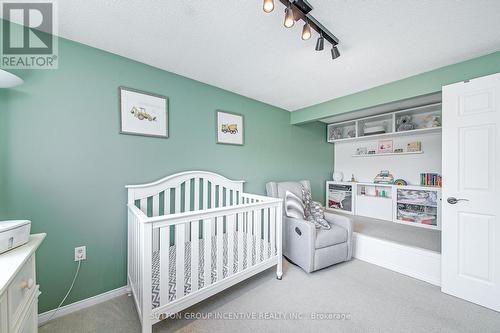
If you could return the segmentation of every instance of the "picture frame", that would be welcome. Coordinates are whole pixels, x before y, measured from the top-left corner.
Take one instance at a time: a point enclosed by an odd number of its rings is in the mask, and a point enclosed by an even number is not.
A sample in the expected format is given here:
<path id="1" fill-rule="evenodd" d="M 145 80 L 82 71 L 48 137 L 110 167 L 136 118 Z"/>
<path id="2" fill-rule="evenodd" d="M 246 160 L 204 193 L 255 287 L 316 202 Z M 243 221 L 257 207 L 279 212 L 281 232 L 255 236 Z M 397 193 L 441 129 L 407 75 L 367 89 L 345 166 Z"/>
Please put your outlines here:
<path id="1" fill-rule="evenodd" d="M 169 138 L 169 121 L 168 98 L 165 96 L 122 86 L 118 87 L 119 99 L 119 104 L 120 134 L 144 136 L 162 138 Z"/>
<path id="2" fill-rule="evenodd" d="M 393 140 L 389 140 L 379 140 L 378 143 L 377 148 L 378 146 L 378 153 L 392 153 L 393 151 L 394 146 L 393 145 Z"/>
<path id="3" fill-rule="evenodd" d="M 216 128 L 216 144 L 239 145 L 244 145 L 244 116 L 241 114 L 225 111 L 220 110 L 216 110 L 215 116 Z"/>

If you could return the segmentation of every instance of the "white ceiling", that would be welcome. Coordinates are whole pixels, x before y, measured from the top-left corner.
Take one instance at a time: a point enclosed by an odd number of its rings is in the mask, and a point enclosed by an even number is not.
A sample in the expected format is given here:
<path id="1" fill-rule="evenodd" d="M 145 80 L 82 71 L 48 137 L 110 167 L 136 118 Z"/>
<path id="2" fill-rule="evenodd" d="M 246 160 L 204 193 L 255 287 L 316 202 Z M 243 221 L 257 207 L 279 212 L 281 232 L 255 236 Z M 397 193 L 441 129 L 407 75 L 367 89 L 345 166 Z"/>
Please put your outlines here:
<path id="1" fill-rule="evenodd" d="M 301 23 L 290 29 L 283 28 L 283 4 L 275 0 L 275 10 L 269 14 L 263 13 L 261 0 L 186 0 L 182 1 L 146 0 L 59 0 L 59 34 L 64 37 L 235 92 L 289 110 L 301 108 L 436 68 L 500 50 L 500 0 L 308 0 L 315 7 L 311 13 L 340 39 L 341 57 L 332 62 L 329 48 L 321 52 L 314 52 L 316 36 L 307 41 L 300 40 Z"/>

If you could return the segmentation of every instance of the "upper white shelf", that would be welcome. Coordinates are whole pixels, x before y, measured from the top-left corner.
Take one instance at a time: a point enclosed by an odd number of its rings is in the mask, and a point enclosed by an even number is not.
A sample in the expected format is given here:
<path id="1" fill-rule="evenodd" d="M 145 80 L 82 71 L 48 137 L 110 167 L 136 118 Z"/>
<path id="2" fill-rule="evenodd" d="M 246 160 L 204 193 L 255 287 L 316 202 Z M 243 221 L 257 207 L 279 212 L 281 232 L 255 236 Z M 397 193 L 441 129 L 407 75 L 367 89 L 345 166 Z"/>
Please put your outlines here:
<path id="1" fill-rule="evenodd" d="M 437 132 L 441 131 L 441 103 L 436 103 L 414 108 L 396 111 L 379 115 L 342 122 L 328 125 L 327 132 L 327 141 L 331 143 L 349 141 L 374 140 L 387 137 L 401 136 Z M 404 125 L 402 123 L 404 119 L 406 121 Z"/>
<path id="2" fill-rule="evenodd" d="M 392 153 L 385 153 L 367 154 L 353 154 L 352 157 L 371 157 L 380 156 L 397 155 L 404 155 L 417 154 L 421 154 L 424 152 L 422 151 L 412 151 L 410 152 L 406 151 L 408 152 Z"/>

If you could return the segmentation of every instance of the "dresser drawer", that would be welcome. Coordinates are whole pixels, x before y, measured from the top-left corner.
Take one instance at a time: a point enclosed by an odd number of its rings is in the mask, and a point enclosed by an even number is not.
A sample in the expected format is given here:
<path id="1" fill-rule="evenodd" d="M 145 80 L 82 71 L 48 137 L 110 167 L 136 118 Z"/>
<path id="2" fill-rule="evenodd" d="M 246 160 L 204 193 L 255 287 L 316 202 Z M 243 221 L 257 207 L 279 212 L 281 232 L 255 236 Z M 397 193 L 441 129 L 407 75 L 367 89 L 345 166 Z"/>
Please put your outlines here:
<path id="1" fill-rule="evenodd" d="M 7 299 L 6 295 L 0 295 L 0 333 L 7 333 L 8 331 L 8 322 L 7 303 Z"/>
<path id="2" fill-rule="evenodd" d="M 8 293 L 8 300 L 9 326 L 12 328 L 16 326 L 21 316 L 29 305 L 29 301 L 32 299 L 32 295 L 36 292 L 35 267 L 35 258 L 33 254 L 26 262 L 14 278 L 8 288 L 7 295 Z"/>
<path id="3" fill-rule="evenodd" d="M 36 288 L 36 294 L 30 297 L 29 307 L 27 312 L 23 313 L 23 316 L 18 324 L 16 325 L 17 329 L 13 330 L 13 332 L 18 333 L 34 333 L 38 332 L 38 288 Z"/>

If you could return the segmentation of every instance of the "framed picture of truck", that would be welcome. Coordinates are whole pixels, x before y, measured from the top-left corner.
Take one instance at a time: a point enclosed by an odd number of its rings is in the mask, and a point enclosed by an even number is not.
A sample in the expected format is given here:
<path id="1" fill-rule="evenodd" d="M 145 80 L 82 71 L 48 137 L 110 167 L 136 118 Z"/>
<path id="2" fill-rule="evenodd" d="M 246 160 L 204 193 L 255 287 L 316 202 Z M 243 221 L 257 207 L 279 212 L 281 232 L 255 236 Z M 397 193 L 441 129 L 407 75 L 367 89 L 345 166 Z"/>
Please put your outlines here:
<path id="1" fill-rule="evenodd" d="M 244 145 L 244 120 L 243 115 L 230 112 L 217 110 L 216 113 L 216 142 L 219 144 Z"/>
<path id="2" fill-rule="evenodd" d="M 168 101 L 167 97 L 130 88 L 124 87 L 119 87 L 119 100 L 120 122 L 120 133 L 123 134 L 147 136 L 163 138 L 169 138 Z"/>

